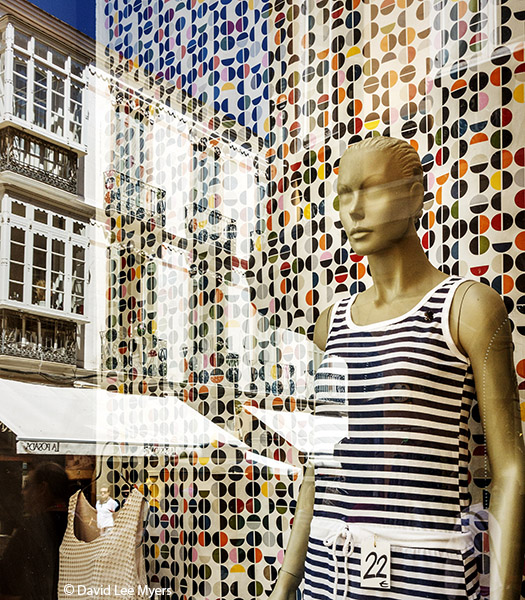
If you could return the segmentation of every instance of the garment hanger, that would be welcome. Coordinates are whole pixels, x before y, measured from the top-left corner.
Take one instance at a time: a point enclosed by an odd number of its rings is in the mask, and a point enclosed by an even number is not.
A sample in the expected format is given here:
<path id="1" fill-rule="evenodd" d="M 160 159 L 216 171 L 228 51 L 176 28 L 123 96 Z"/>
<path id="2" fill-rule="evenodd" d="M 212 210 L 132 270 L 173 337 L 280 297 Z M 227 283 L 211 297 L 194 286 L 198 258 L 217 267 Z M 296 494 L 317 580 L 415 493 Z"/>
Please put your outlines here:
<path id="1" fill-rule="evenodd" d="M 113 458 L 120 456 L 121 460 L 120 469 L 115 465 L 111 465 L 111 470 L 116 471 L 124 484 L 129 490 L 128 495 L 120 505 L 119 510 L 121 509 L 126 499 L 132 493 L 133 489 L 138 489 L 137 484 L 133 483 L 129 479 L 124 473 L 122 462 L 123 457 L 121 453 L 113 455 Z M 103 470 L 103 466 L 102 459 L 105 455 L 105 451 L 108 446 L 112 444 L 120 451 L 120 446 L 115 441 L 105 442 L 99 455 L 101 458 L 99 469 L 94 479 L 88 484 L 81 489 L 81 493 L 90 486 L 92 486 L 97 480 L 101 478 Z M 144 535 L 149 518 L 149 514 L 151 509 L 150 505 L 144 493 L 139 491 L 141 494 L 143 502 L 145 502 L 147 507 L 143 514 L 143 521 L 141 538 L 137 546 L 137 549 L 143 543 Z"/>

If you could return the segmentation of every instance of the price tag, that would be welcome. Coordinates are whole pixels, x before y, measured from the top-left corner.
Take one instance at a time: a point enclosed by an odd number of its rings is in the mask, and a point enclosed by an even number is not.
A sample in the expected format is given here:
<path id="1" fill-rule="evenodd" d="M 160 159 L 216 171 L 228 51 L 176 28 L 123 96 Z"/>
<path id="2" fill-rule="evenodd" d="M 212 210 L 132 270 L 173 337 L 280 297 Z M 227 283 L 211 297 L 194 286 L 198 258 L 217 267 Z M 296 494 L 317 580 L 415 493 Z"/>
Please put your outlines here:
<path id="1" fill-rule="evenodd" d="M 390 589 L 390 580 L 391 562 L 390 543 L 373 535 L 364 539 L 361 548 L 361 587 L 372 589 Z"/>

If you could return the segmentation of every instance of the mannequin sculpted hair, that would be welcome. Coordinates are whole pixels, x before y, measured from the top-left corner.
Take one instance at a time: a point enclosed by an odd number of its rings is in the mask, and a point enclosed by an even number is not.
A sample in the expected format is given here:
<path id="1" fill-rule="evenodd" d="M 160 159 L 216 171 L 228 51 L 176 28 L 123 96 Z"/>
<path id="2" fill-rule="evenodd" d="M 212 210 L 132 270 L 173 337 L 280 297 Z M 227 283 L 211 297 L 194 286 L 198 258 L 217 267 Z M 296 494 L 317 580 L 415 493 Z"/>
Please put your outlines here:
<path id="1" fill-rule="evenodd" d="M 401 139 L 381 136 L 375 136 L 366 138 L 349 146 L 348 150 L 351 151 L 383 150 L 387 152 L 392 160 L 399 168 L 399 174 L 401 178 L 409 178 L 413 177 L 423 183 L 423 171 L 419 155 L 415 148 L 405 141 Z"/>

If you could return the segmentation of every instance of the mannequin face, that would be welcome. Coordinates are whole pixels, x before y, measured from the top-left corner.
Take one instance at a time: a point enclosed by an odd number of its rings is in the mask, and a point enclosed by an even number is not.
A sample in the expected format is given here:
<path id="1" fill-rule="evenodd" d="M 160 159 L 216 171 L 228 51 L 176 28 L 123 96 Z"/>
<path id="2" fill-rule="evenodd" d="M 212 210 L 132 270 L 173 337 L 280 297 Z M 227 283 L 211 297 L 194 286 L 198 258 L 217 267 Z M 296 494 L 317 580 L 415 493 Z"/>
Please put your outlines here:
<path id="1" fill-rule="evenodd" d="M 415 234 L 414 217 L 419 212 L 422 201 L 421 187 L 411 179 L 403 179 L 396 164 L 391 160 L 388 150 L 368 149 L 364 151 L 348 149 L 340 161 L 338 181 L 339 210 L 340 218 L 353 250 L 358 254 L 363 255 L 375 254 L 392 246 L 409 234 Z"/>

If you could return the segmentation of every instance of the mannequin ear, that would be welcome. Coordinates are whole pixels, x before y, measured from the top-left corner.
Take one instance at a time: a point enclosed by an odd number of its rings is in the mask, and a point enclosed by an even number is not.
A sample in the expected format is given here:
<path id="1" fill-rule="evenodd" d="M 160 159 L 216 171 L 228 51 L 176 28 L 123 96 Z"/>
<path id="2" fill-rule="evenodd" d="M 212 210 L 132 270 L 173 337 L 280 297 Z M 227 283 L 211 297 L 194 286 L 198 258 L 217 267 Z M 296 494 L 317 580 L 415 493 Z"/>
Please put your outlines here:
<path id="1" fill-rule="evenodd" d="M 415 207 L 413 215 L 414 221 L 418 221 L 417 220 L 422 217 L 423 211 L 424 187 L 422 183 L 418 181 L 412 184 L 410 188 L 410 197 L 414 207 Z"/>

